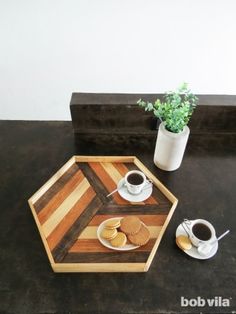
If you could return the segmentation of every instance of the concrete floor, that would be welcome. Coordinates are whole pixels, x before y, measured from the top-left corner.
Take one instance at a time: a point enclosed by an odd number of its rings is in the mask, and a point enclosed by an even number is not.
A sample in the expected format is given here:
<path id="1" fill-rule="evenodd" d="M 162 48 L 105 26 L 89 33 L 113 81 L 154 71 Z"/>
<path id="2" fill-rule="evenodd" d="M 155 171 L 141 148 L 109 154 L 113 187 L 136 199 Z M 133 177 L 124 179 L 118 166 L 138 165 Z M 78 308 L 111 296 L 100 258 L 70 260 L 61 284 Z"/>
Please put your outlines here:
<path id="1" fill-rule="evenodd" d="M 235 233 L 236 217 L 235 213 L 236 195 L 235 191 L 236 175 L 236 134 L 213 134 L 191 135 L 181 169 L 171 173 L 161 171 L 154 166 L 152 161 L 155 138 L 142 138 L 138 144 L 128 139 L 124 145 L 116 139 L 108 142 L 97 139 L 82 139 L 75 144 L 70 122 L 28 122 L 0 121 L 0 159 L 1 163 L 0 176 L 1 180 L 0 241 L 0 313 L 160 313 L 233 313 L 236 309 L 236 238 Z M 74 154 L 99 154 L 110 155 L 118 153 L 124 155 L 132 153 L 142 160 L 150 169 L 179 199 L 179 204 L 165 234 L 149 271 L 142 274 L 129 273 L 119 274 L 56 274 L 52 272 L 36 226 L 27 202 L 28 198 Z M 221 242 L 217 255 L 210 260 L 202 261 L 192 259 L 180 251 L 175 245 L 174 238 L 176 228 L 184 217 L 191 218 L 205 218 L 212 222 L 216 229 L 218 235 L 230 228 L 232 233 Z M 189 299 L 200 296 L 206 299 L 221 296 L 230 300 L 230 307 L 181 307 L 180 300 L 182 296 Z"/>

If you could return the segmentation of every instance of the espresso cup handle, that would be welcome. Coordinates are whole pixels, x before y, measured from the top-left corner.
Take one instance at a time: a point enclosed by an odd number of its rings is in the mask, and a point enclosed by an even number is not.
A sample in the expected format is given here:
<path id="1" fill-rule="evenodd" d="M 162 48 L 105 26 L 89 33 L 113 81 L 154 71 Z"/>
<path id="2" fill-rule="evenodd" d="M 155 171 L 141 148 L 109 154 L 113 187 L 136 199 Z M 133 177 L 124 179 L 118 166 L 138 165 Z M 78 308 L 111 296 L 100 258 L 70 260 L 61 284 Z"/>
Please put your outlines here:
<path id="1" fill-rule="evenodd" d="M 145 186 L 150 185 L 148 184 L 153 184 L 153 181 L 149 179 L 146 179 Z"/>
<path id="2" fill-rule="evenodd" d="M 191 221 L 187 219 L 183 219 L 185 220 L 183 221 L 187 228 L 190 229 L 191 223 Z"/>

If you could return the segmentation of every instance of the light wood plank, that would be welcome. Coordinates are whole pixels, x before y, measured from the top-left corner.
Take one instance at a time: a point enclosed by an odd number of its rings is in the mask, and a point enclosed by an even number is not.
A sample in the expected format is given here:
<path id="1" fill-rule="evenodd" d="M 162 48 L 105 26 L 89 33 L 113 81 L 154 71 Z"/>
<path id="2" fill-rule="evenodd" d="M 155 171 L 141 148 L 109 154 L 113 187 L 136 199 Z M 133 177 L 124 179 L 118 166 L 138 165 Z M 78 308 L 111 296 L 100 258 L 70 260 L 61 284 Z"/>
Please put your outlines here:
<path id="1" fill-rule="evenodd" d="M 88 205 L 92 201 L 96 194 L 95 193 L 91 186 L 90 186 L 80 199 L 63 218 L 58 224 L 54 230 L 50 234 L 47 239 L 48 244 L 51 250 L 53 250 L 63 238 L 67 231 L 72 227 L 74 223 L 81 215 L 84 211 L 85 209 Z"/>
<path id="2" fill-rule="evenodd" d="M 146 263 L 145 270 L 146 271 L 148 271 L 149 268 L 155 255 L 162 238 L 165 231 L 167 227 L 174 212 L 178 202 L 174 202 L 169 213 L 165 222 L 160 231 L 156 241 L 150 254 Z"/>
<path id="3" fill-rule="evenodd" d="M 71 193 L 76 187 L 80 184 L 84 177 L 81 171 L 82 170 L 78 170 L 72 178 L 65 184 L 63 188 L 56 193 L 50 200 L 44 208 L 38 213 L 38 217 L 41 224 L 43 224 L 47 221 L 50 216 L 62 203 Z"/>
<path id="4" fill-rule="evenodd" d="M 56 272 L 145 272 L 145 263 L 57 263 L 51 265 L 55 273 Z"/>
<path id="5" fill-rule="evenodd" d="M 118 184 L 118 183 L 123 177 L 118 170 L 114 167 L 112 163 L 104 162 L 101 163 L 101 164 L 104 169 L 109 175 L 116 184 Z"/>
<path id="6" fill-rule="evenodd" d="M 50 234 L 56 227 L 58 224 L 69 211 L 82 196 L 87 190 L 90 186 L 88 181 L 85 177 L 82 182 L 74 190 L 64 201 L 49 218 L 42 226 L 44 233 L 46 237 L 47 238 Z"/>
<path id="7" fill-rule="evenodd" d="M 133 162 L 135 158 L 135 156 L 86 156 L 76 155 L 75 158 L 76 162 L 112 162 L 110 163 L 117 162 Z"/>
<path id="8" fill-rule="evenodd" d="M 97 237 L 97 228 L 99 227 L 95 226 L 91 226 L 93 227 L 86 227 L 82 232 L 78 238 L 79 239 L 96 239 Z"/>

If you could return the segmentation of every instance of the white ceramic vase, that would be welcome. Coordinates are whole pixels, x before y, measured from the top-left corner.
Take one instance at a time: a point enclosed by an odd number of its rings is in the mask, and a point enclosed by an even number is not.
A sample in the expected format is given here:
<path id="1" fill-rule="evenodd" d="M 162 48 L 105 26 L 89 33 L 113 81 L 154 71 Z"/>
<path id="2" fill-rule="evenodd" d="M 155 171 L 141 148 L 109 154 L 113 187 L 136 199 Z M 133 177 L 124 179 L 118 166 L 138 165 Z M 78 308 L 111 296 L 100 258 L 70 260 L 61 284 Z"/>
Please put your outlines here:
<path id="1" fill-rule="evenodd" d="M 164 121 L 159 126 L 157 137 L 155 150 L 154 157 L 154 162 L 157 167 L 163 170 L 170 171 L 176 170 L 180 167 L 188 139 L 190 131 L 188 127 L 189 126 L 185 126 L 182 132 L 178 133 L 174 133 L 166 130 Z"/>

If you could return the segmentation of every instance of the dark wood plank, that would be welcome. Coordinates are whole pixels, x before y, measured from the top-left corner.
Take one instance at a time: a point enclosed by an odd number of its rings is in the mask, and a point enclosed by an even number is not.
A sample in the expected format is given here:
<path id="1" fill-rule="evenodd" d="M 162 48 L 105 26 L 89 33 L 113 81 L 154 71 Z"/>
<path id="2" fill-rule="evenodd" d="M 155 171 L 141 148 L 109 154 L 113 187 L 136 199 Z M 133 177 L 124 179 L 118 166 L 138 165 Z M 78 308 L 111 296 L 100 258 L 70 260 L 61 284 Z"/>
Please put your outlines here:
<path id="1" fill-rule="evenodd" d="M 170 210 L 171 206 L 168 204 L 148 205 L 123 205 L 111 204 L 107 204 L 100 208 L 97 213 L 99 215 L 106 215 L 118 214 L 116 215 L 129 214 L 137 215 L 141 214 L 144 215 L 148 215 L 157 214 L 155 215 L 162 214 L 168 214 Z"/>
<path id="2" fill-rule="evenodd" d="M 70 210 L 58 224 L 56 227 L 50 234 L 47 238 L 47 240 L 50 250 L 53 250 L 56 246 L 70 229 L 73 225 L 76 220 L 80 217 L 83 212 L 87 210 L 87 205 L 88 207 L 92 200 L 96 195 L 94 191 L 91 186 L 88 189 L 74 205 Z"/>
<path id="3" fill-rule="evenodd" d="M 157 200 L 160 205 L 167 205 L 171 206 L 172 204 L 164 194 L 154 185 L 153 188 L 152 196 Z"/>
<path id="4" fill-rule="evenodd" d="M 94 253 L 68 253 L 61 262 L 65 263 L 139 263 L 146 262 L 150 253 L 151 252 L 135 252 L 135 249 L 134 251 L 124 252 Z"/>
<path id="5" fill-rule="evenodd" d="M 105 196 L 110 193 L 109 192 L 105 186 L 102 181 L 93 170 L 89 165 L 88 163 L 84 162 L 79 162 L 81 163 L 77 163 L 79 167 L 82 171 L 89 182 L 103 203 L 106 203 L 110 200 Z"/>
<path id="6" fill-rule="evenodd" d="M 53 249 L 52 254 L 56 262 L 60 262 L 64 257 L 67 253 L 68 251 L 75 242 L 83 230 L 88 224 L 90 221 L 95 215 L 102 205 L 100 198 L 97 195 L 91 202 L 86 209 L 81 214 L 78 219 L 77 219 L 69 230 L 63 237 L 57 246 Z"/>
<path id="7" fill-rule="evenodd" d="M 73 176 L 79 169 L 78 165 L 75 163 L 51 186 L 42 196 L 39 200 L 34 203 L 34 207 L 37 213 L 39 213 L 48 203 L 64 186 Z"/>
<path id="8" fill-rule="evenodd" d="M 57 192 L 54 197 L 51 198 L 51 199 L 44 208 L 40 210 L 38 214 L 38 218 L 41 224 L 44 224 L 47 220 L 55 211 L 66 199 L 73 191 L 80 184 L 84 178 L 84 177 L 81 170 L 78 170 L 72 177 L 64 186 L 64 187 Z"/>
<path id="9" fill-rule="evenodd" d="M 98 177 L 109 192 L 110 193 L 117 188 L 117 184 L 111 177 L 109 172 L 105 170 L 101 164 L 102 163 L 96 162 L 93 162 L 89 163 L 90 168 L 96 173 L 97 177 Z M 109 200 L 112 202 L 119 204 L 126 204 L 129 202 L 125 200 L 118 194 L 120 193 L 115 193 L 107 199 L 107 201 Z"/>

